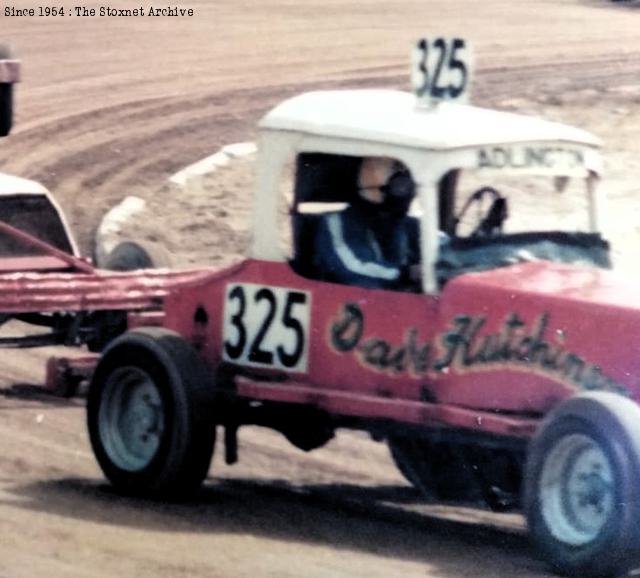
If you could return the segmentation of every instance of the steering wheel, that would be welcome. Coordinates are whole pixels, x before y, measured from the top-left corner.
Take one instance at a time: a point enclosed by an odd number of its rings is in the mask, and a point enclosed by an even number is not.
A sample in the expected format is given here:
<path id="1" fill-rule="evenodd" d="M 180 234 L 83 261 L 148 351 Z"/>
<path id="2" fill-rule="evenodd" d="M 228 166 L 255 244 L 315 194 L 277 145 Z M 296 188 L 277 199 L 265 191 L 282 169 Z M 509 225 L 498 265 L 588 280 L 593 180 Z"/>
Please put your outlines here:
<path id="1" fill-rule="evenodd" d="M 498 192 L 495 188 L 489 187 L 483 187 L 474 192 L 468 199 L 454 220 L 453 227 L 454 236 L 457 232 L 457 227 L 471 206 L 474 204 L 480 205 L 485 197 L 489 196 L 493 199 L 486 214 L 480 221 L 470 234 L 469 237 L 483 237 L 495 235 L 501 233 L 503 229 L 503 225 L 508 216 L 508 210 L 507 199 Z"/>

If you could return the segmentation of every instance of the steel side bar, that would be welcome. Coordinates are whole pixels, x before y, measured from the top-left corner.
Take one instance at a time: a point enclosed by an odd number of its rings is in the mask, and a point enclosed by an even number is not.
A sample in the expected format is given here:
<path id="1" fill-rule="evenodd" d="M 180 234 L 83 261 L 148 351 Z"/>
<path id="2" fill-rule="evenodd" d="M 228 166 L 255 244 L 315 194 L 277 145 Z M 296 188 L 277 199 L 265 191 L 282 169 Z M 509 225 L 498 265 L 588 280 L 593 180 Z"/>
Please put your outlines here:
<path id="1" fill-rule="evenodd" d="M 490 411 L 470 409 L 451 405 L 381 397 L 335 390 L 325 390 L 297 382 L 276 383 L 260 381 L 239 375 L 235 380 L 238 396 L 251 399 L 311 405 L 337 415 L 397 420 L 418 425 L 454 427 L 524 438 L 530 438 L 539 426 L 539 420 L 521 417 L 500 415 Z"/>
<path id="2" fill-rule="evenodd" d="M 68 312 L 106 310 L 132 310 L 159 309 L 163 300 L 172 290 L 192 285 L 204 280 L 216 273 L 209 270 L 146 270 L 124 273 L 94 271 L 90 274 L 80 273 L 12 273 L 0 275 L 0 313 L 55 312 Z"/>

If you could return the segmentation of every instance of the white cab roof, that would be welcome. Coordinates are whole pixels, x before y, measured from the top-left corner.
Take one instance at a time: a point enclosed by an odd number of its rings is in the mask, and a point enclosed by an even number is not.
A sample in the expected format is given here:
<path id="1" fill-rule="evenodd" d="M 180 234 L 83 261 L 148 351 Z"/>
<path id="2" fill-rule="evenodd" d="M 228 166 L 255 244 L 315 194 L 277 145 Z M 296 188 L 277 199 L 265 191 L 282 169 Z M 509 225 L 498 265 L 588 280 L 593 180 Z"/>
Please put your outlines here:
<path id="1" fill-rule="evenodd" d="M 443 103 L 434 108 L 417 107 L 414 94 L 392 90 L 340 90 L 309 92 L 289 99 L 274 108 L 262 119 L 260 126 L 265 129 L 291 131 L 322 136 L 363 140 L 435 150 L 443 150 L 497 144 L 511 144 L 529 142 L 563 142 L 599 148 L 601 140 L 586 131 L 563 124 L 517 114 L 452 103 Z"/>
<path id="2" fill-rule="evenodd" d="M 18 194 L 41 195 L 48 195 L 48 192 L 46 188 L 37 182 L 30 180 L 3 173 L 0 173 L 0 196 L 14 195 Z"/>

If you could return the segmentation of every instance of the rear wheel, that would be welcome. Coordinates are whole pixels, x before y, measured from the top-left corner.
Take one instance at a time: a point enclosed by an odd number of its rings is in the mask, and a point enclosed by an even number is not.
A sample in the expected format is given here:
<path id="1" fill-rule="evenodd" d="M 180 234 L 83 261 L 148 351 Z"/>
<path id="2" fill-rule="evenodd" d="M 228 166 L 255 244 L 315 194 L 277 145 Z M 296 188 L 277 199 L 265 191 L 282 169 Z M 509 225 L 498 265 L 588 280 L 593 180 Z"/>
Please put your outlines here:
<path id="1" fill-rule="evenodd" d="M 525 512 L 532 539 L 544 558 L 560 573 L 590 577 L 618 576 L 626 572 L 638 561 L 637 550 L 640 545 L 640 531 L 637 524 L 640 518 L 640 408 L 630 400 L 614 394 L 598 392 L 577 396 L 563 403 L 546 419 L 530 446 L 525 479 Z"/>
<path id="2" fill-rule="evenodd" d="M 424 472 L 422 476 L 418 470 L 422 461 L 426 459 L 424 452 L 414 441 L 409 438 L 399 437 L 391 437 L 388 441 L 389 450 L 395 465 L 406 480 L 418 489 L 425 490 L 425 485 L 431 488 L 425 493 L 431 493 L 433 483 L 430 477 L 426 480 L 420 478 L 424 478 Z"/>
<path id="3" fill-rule="evenodd" d="M 87 416 L 90 439 L 96 457 L 104 473 L 117 489 L 127 493 L 183 498 L 200 485 L 208 471 L 213 450 L 215 427 L 213 396 L 213 381 L 202 361 L 192 347 L 178 335 L 161 328 L 145 328 L 124 334 L 109 345 L 97 367 L 88 393 Z"/>
<path id="4" fill-rule="evenodd" d="M 410 436 L 391 436 L 388 441 L 391 456 L 399 470 L 410 483 L 421 491 L 428 500 L 461 500 L 474 501 L 483 498 L 479 492 L 475 478 L 471 470 L 472 466 L 466 459 L 462 450 L 453 445 L 434 443 L 424 439 Z"/>

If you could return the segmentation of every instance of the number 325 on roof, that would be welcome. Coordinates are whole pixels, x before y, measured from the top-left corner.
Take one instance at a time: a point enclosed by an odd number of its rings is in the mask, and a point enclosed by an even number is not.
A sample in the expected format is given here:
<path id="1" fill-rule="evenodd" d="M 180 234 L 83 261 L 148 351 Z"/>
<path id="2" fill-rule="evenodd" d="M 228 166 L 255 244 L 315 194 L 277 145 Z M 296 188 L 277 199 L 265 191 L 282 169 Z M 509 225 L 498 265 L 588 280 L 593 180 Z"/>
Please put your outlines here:
<path id="1" fill-rule="evenodd" d="M 472 72 L 472 57 L 471 50 L 466 41 L 460 38 L 423 38 L 418 41 L 413 52 L 412 61 L 412 81 L 413 89 L 420 103 L 431 106 L 441 101 L 450 101 L 467 102 Z"/>

